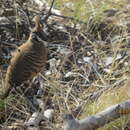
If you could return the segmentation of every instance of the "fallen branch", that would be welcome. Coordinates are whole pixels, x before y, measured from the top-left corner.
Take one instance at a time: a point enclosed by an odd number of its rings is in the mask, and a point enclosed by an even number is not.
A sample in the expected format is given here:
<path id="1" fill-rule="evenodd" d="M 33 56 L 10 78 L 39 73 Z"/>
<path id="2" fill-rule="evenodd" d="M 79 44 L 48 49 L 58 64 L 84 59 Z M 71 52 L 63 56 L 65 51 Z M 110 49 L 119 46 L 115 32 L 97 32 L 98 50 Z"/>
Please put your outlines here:
<path id="1" fill-rule="evenodd" d="M 85 118 L 81 120 L 74 119 L 74 117 L 70 114 L 63 115 L 65 116 L 63 118 L 64 122 L 64 130 L 93 130 L 101 127 L 110 122 L 115 120 L 120 117 L 124 115 L 126 115 L 130 113 L 130 100 L 123 102 L 119 104 L 114 105 L 99 113 L 98 113 L 95 115 L 90 116 Z"/>

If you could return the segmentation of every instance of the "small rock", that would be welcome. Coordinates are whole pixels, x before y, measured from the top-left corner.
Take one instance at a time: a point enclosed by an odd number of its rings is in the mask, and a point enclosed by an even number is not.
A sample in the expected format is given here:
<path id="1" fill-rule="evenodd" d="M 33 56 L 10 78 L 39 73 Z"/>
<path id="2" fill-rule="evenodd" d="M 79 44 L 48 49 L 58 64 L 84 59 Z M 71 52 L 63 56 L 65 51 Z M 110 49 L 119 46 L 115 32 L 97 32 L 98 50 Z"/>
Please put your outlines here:
<path id="1" fill-rule="evenodd" d="M 68 72 L 65 74 L 65 78 L 67 78 L 74 75 L 74 73 L 72 72 Z"/>
<path id="2" fill-rule="evenodd" d="M 92 59 L 91 57 L 83 57 L 83 60 L 86 62 L 90 63 Z"/>
<path id="3" fill-rule="evenodd" d="M 45 71 L 45 76 L 48 76 L 52 74 L 53 73 L 49 70 L 47 71 Z"/>
<path id="4" fill-rule="evenodd" d="M 70 49 L 61 47 L 59 46 L 57 50 L 57 52 L 58 52 L 63 55 L 68 55 L 72 53 L 72 51 Z"/>
<path id="5" fill-rule="evenodd" d="M 106 73 L 110 74 L 111 72 L 111 70 L 109 69 L 103 69 Z"/>
<path id="6" fill-rule="evenodd" d="M 113 61 L 113 57 L 107 57 L 105 60 L 105 64 L 108 65 L 110 65 Z"/>
<path id="7" fill-rule="evenodd" d="M 48 120 L 52 120 L 54 116 L 54 110 L 52 109 L 46 109 L 48 110 L 44 111 L 44 115 Z"/>

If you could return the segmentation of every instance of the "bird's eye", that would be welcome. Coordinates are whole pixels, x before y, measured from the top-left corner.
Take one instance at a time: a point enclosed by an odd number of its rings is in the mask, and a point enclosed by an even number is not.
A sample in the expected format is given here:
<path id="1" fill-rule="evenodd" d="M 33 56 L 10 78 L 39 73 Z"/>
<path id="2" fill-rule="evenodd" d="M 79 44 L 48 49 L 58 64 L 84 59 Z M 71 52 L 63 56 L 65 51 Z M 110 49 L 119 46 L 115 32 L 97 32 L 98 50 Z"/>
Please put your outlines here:
<path id="1" fill-rule="evenodd" d="M 31 28 L 34 28 L 35 26 L 35 22 L 32 22 L 31 24 Z"/>
<path id="2" fill-rule="evenodd" d="M 32 39 L 37 39 L 36 35 L 34 33 L 32 36 Z"/>

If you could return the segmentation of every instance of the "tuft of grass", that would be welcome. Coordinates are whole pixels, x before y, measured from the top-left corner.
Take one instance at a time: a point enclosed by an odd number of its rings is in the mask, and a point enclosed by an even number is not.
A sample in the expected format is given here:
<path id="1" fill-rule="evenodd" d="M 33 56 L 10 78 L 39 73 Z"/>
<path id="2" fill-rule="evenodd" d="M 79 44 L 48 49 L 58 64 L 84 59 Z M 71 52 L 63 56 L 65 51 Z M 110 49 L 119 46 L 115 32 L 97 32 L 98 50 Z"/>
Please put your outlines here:
<path id="1" fill-rule="evenodd" d="M 108 1 L 104 0 L 100 1 L 101 0 L 95 0 L 97 1 L 93 0 L 94 1 L 88 0 L 75 0 L 77 1 L 73 0 L 56 0 L 55 3 L 55 7 L 62 11 L 63 14 L 65 15 L 74 17 L 76 19 L 81 20 L 85 22 L 86 22 L 91 18 L 89 17 L 94 17 L 92 18 L 96 20 L 94 21 L 100 22 L 98 21 L 104 20 L 106 19 L 104 13 L 104 11 L 110 9 L 114 9 L 118 10 L 122 9 L 122 7 L 126 6 L 126 5 L 128 1 L 118 0 L 106 0 Z"/>

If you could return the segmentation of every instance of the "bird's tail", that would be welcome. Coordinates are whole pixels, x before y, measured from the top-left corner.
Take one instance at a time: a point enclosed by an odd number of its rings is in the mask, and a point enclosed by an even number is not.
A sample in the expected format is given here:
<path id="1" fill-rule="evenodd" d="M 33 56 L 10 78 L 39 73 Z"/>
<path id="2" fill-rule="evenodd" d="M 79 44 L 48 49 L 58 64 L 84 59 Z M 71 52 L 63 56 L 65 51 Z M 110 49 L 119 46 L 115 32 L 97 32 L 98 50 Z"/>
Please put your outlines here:
<path id="1" fill-rule="evenodd" d="M 9 82 L 7 82 L 9 81 L 5 79 L 5 82 L 2 89 L 0 91 L 0 99 L 4 99 L 3 100 L 7 98 L 11 90 L 11 86 Z"/>

